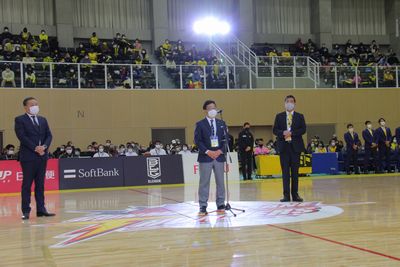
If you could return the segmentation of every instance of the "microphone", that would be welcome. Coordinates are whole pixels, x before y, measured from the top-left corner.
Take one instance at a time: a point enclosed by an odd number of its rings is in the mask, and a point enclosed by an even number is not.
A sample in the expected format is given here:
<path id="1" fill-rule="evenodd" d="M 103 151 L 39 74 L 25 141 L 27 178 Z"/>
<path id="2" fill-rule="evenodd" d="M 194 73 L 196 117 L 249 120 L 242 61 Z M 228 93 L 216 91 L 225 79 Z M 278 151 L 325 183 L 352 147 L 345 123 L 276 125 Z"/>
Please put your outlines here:
<path id="1" fill-rule="evenodd" d="M 219 109 L 217 113 L 220 114 L 224 111 L 221 109 L 220 111 Z"/>

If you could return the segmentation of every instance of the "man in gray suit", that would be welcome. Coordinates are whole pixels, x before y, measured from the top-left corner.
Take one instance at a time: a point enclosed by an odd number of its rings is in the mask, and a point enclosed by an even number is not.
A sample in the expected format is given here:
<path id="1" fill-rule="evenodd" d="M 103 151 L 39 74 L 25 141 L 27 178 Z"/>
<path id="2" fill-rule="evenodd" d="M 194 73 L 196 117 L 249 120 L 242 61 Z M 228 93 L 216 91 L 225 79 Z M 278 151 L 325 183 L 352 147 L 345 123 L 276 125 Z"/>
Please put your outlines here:
<path id="1" fill-rule="evenodd" d="M 199 200 L 200 210 L 199 215 L 207 215 L 207 204 L 209 196 L 210 180 L 212 171 L 214 171 L 217 189 L 216 196 L 217 212 L 225 212 L 225 196 L 224 173 L 224 163 L 226 160 L 223 152 L 225 149 L 225 141 L 226 125 L 222 120 L 216 119 L 218 112 L 216 104 L 213 100 L 208 100 L 203 104 L 203 108 L 206 118 L 197 122 L 194 135 L 194 139 L 199 151 L 198 159 L 200 176 L 199 189 Z"/>

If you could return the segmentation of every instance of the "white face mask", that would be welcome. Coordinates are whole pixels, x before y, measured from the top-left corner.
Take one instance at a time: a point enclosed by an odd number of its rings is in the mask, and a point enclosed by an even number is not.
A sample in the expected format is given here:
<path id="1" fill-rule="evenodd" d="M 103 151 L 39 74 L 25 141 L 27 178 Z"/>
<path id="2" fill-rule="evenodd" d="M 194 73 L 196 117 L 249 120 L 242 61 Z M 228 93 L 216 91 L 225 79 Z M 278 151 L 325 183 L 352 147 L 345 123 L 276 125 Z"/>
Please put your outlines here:
<path id="1" fill-rule="evenodd" d="M 130 148 L 129 150 L 128 148 L 128 152 L 131 153 L 133 152 L 133 149 Z"/>
<path id="2" fill-rule="evenodd" d="M 160 149 L 161 147 L 162 146 L 158 144 L 154 146 L 157 148 L 155 149 Z"/>
<path id="3" fill-rule="evenodd" d="M 9 150 L 7 154 L 10 155 L 14 155 L 14 150 Z"/>
<path id="4" fill-rule="evenodd" d="M 290 111 L 294 110 L 295 106 L 295 104 L 293 103 L 288 102 L 286 103 L 285 104 L 285 109 L 289 111 Z"/>
<path id="5" fill-rule="evenodd" d="M 350 128 L 348 129 L 350 133 L 353 133 L 354 131 L 354 129 L 352 128 Z"/>
<path id="6" fill-rule="evenodd" d="M 104 152 L 104 148 L 99 148 L 99 152 L 101 153 Z"/>
<path id="7" fill-rule="evenodd" d="M 218 112 L 216 109 L 211 109 L 213 110 L 209 110 L 208 113 L 208 117 L 211 118 L 215 118 L 217 116 Z"/>
<path id="8" fill-rule="evenodd" d="M 370 124 L 368 124 L 367 127 L 368 129 L 372 129 L 372 125 Z"/>
<path id="9" fill-rule="evenodd" d="M 332 147 L 336 146 L 336 144 L 337 143 L 333 142 L 331 144 Z"/>
<path id="10" fill-rule="evenodd" d="M 68 149 L 66 151 L 67 154 L 71 154 L 72 152 L 72 150 Z"/>
<path id="11" fill-rule="evenodd" d="M 31 106 L 29 109 L 29 113 L 33 115 L 37 115 L 39 112 L 39 106 L 35 105 L 36 106 Z"/>
<path id="12" fill-rule="evenodd" d="M 184 150 L 182 151 L 187 151 L 188 148 L 186 147 L 181 148 Z"/>
<path id="13" fill-rule="evenodd" d="M 383 128 L 386 124 L 385 121 L 381 121 L 380 124 Z"/>

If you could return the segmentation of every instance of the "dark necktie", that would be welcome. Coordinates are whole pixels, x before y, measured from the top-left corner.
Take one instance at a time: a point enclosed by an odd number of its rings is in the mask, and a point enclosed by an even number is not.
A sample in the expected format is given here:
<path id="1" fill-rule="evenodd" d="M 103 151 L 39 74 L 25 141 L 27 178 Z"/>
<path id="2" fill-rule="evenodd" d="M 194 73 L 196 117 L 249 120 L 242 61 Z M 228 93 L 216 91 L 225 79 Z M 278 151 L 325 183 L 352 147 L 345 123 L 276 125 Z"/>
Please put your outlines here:
<path id="1" fill-rule="evenodd" d="M 36 120 L 36 116 L 31 116 L 31 117 L 33 121 L 33 123 L 35 127 L 39 128 L 39 125 L 37 121 Z"/>
<path id="2" fill-rule="evenodd" d="M 215 131 L 213 121 L 214 120 L 210 120 L 210 124 L 211 128 L 212 136 L 215 136 Z"/>

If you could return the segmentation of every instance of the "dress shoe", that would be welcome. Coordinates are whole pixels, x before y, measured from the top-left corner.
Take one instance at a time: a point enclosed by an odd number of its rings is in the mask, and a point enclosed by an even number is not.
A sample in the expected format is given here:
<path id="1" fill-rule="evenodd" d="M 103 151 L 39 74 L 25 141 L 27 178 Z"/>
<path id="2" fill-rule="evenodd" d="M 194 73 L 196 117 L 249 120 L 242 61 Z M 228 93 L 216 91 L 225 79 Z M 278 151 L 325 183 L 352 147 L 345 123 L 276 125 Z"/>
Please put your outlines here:
<path id="1" fill-rule="evenodd" d="M 293 197 L 292 198 L 293 202 L 303 202 L 303 199 L 299 196 L 298 195 Z"/>
<path id="2" fill-rule="evenodd" d="M 279 201 L 281 202 L 290 202 L 291 201 L 289 197 L 284 197 L 284 198 Z"/>
<path id="3" fill-rule="evenodd" d="M 203 216 L 207 215 L 208 213 L 206 207 L 202 206 L 204 207 L 200 207 L 200 209 L 198 215 Z"/>
<path id="4" fill-rule="evenodd" d="M 29 218 L 30 214 L 28 213 L 23 213 L 23 214 L 22 218 L 21 216 L 22 220 L 29 220 Z"/>
<path id="5" fill-rule="evenodd" d="M 48 213 L 47 211 L 45 212 L 37 212 L 37 217 L 51 217 L 57 215 L 53 213 Z"/>

